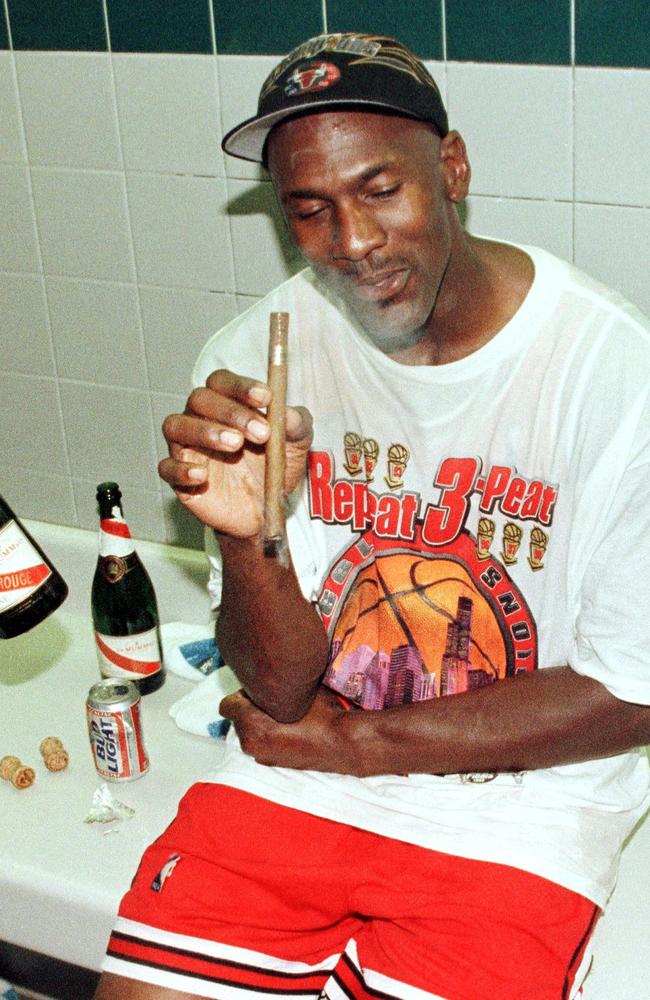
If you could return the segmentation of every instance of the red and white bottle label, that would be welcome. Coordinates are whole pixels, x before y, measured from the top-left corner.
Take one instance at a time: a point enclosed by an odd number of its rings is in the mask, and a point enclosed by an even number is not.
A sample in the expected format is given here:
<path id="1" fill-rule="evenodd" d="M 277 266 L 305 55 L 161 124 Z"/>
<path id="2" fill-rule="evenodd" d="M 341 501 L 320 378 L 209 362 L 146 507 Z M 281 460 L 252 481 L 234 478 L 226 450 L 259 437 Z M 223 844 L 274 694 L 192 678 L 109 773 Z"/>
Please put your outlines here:
<path id="1" fill-rule="evenodd" d="M 19 604 L 34 593 L 51 575 L 51 570 L 43 561 L 41 556 L 14 520 L 10 520 L 0 531 L 0 613 Z"/>
<path id="2" fill-rule="evenodd" d="M 134 545 L 128 525 L 122 516 L 118 507 L 113 507 L 111 518 L 102 518 L 100 523 L 99 540 L 99 556 L 105 557 L 110 555 L 124 557 L 134 552 Z"/>
<path id="3" fill-rule="evenodd" d="M 161 669 L 157 630 L 154 628 L 141 633 L 124 636 L 109 636 L 95 631 L 95 635 L 100 671 L 103 677 L 115 677 L 133 679 L 148 677 Z"/>

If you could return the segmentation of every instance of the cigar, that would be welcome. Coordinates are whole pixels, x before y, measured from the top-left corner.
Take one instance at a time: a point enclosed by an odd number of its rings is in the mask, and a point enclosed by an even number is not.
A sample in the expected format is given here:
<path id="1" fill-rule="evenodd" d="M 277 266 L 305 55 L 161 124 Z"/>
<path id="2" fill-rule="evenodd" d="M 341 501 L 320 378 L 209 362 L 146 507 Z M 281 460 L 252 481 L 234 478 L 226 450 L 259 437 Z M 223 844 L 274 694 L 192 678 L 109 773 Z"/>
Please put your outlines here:
<path id="1" fill-rule="evenodd" d="M 287 376 L 287 345 L 289 314 L 285 312 L 271 312 L 270 317 L 268 367 L 267 381 L 272 393 L 272 398 L 267 410 L 267 417 L 270 427 L 270 433 L 266 447 L 264 514 L 264 546 L 266 554 L 277 554 L 285 539 L 285 499 L 284 494 L 286 447 L 285 429 Z"/>

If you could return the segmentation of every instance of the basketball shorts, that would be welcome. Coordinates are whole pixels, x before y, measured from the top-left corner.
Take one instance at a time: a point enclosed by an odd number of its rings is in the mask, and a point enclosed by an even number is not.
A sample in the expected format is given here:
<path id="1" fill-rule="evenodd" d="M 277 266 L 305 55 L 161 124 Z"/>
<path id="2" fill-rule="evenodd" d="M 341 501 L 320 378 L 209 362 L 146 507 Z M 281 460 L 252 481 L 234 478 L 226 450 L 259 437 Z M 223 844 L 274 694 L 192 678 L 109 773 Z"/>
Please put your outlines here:
<path id="1" fill-rule="evenodd" d="M 123 898 L 104 964 L 105 971 L 195 995 L 226 1000 L 252 1000 L 302 997 L 371 1000 L 565 1000 L 577 996 L 588 962 L 589 939 L 600 910 L 590 901 L 549 881 L 511 867 L 450 856 L 280 806 L 231 787 L 203 782 L 192 787 L 181 801 L 177 818 L 145 852 L 131 887 Z"/>

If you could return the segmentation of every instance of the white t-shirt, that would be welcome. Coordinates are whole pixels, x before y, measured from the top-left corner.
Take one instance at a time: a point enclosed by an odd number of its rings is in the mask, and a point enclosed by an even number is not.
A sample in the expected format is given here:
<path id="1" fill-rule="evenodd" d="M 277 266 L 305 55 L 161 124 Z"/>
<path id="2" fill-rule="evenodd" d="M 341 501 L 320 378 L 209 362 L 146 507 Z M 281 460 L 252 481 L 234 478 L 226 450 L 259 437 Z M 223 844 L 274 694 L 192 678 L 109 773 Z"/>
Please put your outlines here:
<path id="1" fill-rule="evenodd" d="M 519 311 L 493 339 L 468 357 L 442 366 L 404 366 L 379 352 L 307 270 L 292 278 L 214 336 L 201 353 L 193 376 L 200 385 L 214 368 L 225 367 L 265 381 L 269 312 L 290 312 L 288 402 L 308 406 L 315 418 L 315 435 L 306 485 L 292 497 L 287 536 L 304 593 L 318 603 L 332 646 L 325 682 L 368 709 L 458 693 L 522 671 L 566 664 L 599 681 L 621 700 L 650 704 L 650 326 L 628 302 L 546 252 L 524 246 L 535 266 L 535 279 Z M 366 778 L 262 766 L 243 753 L 232 733 L 224 759 L 211 777 L 286 805 L 440 851 L 517 866 L 564 885 L 604 905 L 613 886 L 621 844 L 650 802 L 648 761 L 644 749 L 601 760 L 511 775 L 397 775 Z M 220 597 L 220 561 L 213 549 L 210 588 L 216 606 Z"/>

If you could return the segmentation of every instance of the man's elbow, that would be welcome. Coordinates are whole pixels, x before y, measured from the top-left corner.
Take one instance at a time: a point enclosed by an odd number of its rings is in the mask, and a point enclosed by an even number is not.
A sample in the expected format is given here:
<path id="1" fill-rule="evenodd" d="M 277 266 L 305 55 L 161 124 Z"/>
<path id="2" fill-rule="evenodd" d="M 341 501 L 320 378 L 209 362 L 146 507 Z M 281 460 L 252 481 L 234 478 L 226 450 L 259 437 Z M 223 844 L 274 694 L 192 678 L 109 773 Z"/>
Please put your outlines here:
<path id="1" fill-rule="evenodd" d="M 636 703 L 627 702 L 623 702 L 624 707 L 623 712 L 625 729 L 630 747 L 650 746 L 650 706 Z"/>
<path id="2" fill-rule="evenodd" d="M 281 724 L 290 724 L 299 722 L 308 712 L 313 702 L 320 685 L 320 677 L 311 685 L 303 687 L 299 690 L 287 690 L 278 684 L 259 685 L 252 691 L 247 692 L 256 705 L 275 721 Z"/>

